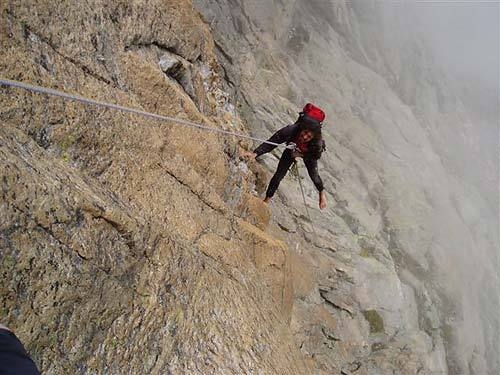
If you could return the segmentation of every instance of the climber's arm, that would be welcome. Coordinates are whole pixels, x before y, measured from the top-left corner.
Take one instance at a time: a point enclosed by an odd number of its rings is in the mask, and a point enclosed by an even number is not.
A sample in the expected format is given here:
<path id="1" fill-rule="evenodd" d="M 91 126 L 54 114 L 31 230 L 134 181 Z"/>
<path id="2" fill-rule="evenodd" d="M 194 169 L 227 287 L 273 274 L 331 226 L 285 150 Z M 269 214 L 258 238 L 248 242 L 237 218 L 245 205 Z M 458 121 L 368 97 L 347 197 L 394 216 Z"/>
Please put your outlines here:
<path id="1" fill-rule="evenodd" d="M 321 210 L 327 207 L 326 193 L 324 189 L 323 181 L 319 175 L 318 170 L 317 160 L 305 158 L 304 161 L 309 175 L 319 193 L 319 206 Z"/>
<path id="2" fill-rule="evenodd" d="M 297 130 L 298 124 L 292 124 L 280 129 L 269 138 L 268 141 L 279 144 L 283 143 L 289 140 Z M 278 146 L 271 144 L 267 143 L 263 143 L 257 147 L 253 152 L 256 157 L 269 152 Z"/>

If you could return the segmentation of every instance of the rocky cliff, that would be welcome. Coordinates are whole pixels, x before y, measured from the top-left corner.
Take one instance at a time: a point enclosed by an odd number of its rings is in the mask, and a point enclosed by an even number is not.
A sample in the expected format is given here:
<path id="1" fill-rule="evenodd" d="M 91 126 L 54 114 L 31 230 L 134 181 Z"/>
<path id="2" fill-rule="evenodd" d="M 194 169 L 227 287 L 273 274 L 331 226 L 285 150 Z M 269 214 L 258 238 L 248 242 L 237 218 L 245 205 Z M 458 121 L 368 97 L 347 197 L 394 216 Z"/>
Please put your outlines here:
<path id="1" fill-rule="evenodd" d="M 2 180 L 1 239 L 2 263 L 2 320 L 16 331 L 43 372 L 57 374 L 80 373 L 122 374 L 169 373 L 308 373 L 307 366 L 291 340 L 288 325 L 291 306 L 290 255 L 284 243 L 263 232 L 269 215 L 261 202 L 247 192 L 245 171 L 241 171 L 234 156 L 234 142 L 214 135 L 29 93 L 2 88 L 1 167 Z M 2 4 L 2 76 L 52 87 L 98 99 L 201 122 L 213 127 L 238 128 L 242 124 L 225 108 L 228 104 L 219 86 L 213 43 L 208 28 L 188 2 L 95 2 L 87 4 L 72 2 L 58 5 L 36 1 Z"/>
<path id="2" fill-rule="evenodd" d="M 454 134 L 477 148 L 460 104 L 434 80 L 422 87 L 417 78 L 394 48 L 385 54 L 372 41 L 366 9 L 342 2 L 303 1 L 262 3 L 251 1 L 120 1 L 62 2 L 12 0 L 1 4 L 1 76 L 192 121 L 211 127 L 266 137 L 291 120 L 306 99 L 324 106 L 328 115 L 325 131 L 328 148 L 320 166 L 329 196 L 329 209 L 319 212 L 314 187 L 304 178 L 311 221 L 307 217 L 296 179 L 284 180 L 278 197 L 269 208 L 258 198 L 277 159 L 275 154 L 263 158 L 263 165 L 240 161 L 240 148 L 250 149 L 252 144 L 228 137 L 4 87 L 0 90 L 0 146 L 2 189 L 0 220 L 1 321 L 14 329 L 44 373 L 151 374 L 407 374 L 493 374 L 498 366 L 498 283 L 494 211 L 482 193 L 453 169 L 455 151 L 444 154 L 435 134 Z M 460 132 L 449 130 L 451 122 L 460 124 Z"/>
<path id="3" fill-rule="evenodd" d="M 342 337 L 329 349 L 320 326 L 298 324 L 297 337 L 302 335 L 305 351 L 332 367 L 345 342 L 371 345 L 370 362 L 375 358 L 395 358 L 390 349 L 415 352 L 423 362 L 407 372 L 466 374 L 495 373 L 500 366 L 497 340 L 499 325 L 496 315 L 499 308 L 498 247 L 498 148 L 498 122 L 485 125 L 469 114 L 453 87 L 452 77 L 435 62 L 425 39 L 416 37 L 414 31 L 419 28 L 416 5 L 374 2 L 314 1 L 271 2 L 267 7 L 255 1 L 198 1 L 197 5 L 215 31 L 218 56 L 225 69 L 227 86 L 240 100 L 242 112 L 255 134 L 264 135 L 293 120 L 296 108 L 306 101 L 314 101 L 326 108 L 330 119 L 324 127 L 328 149 L 321 168 L 335 206 L 326 214 L 313 210 L 313 218 L 319 238 L 313 239 L 310 224 L 304 221 L 298 188 L 292 183 L 280 188 L 282 201 L 273 207 L 274 222 L 293 248 L 304 238 L 324 249 L 333 243 L 335 251 L 319 262 L 323 267 L 334 259 L 352 267 L 351 278 L 339 283 L 340 277 L 315 272 L 316 289 L 294 306 L 297 316 L 309 317 L 316 306 L 326 303 L 348 334 Z M 318 265 L 318 249 L 306 244 L 300 256 L 308 270 Z M 368 333 L 361 328 L 373 315 L 377 312 L 384 323 L 383 335 Z M 315 190 L 309 183 L 310 205 L 315 206 Z M 487 125 L 492 130 L 486 143 L 481 134 Z M 272 171 L 277 159 L 269 156 L 265 161 Z M 322 291 L 323 285 L 331 285 L 331 278 L 336 284 Z M 352 312 L 342 311 L 342 306 L 351 306 Z"/>

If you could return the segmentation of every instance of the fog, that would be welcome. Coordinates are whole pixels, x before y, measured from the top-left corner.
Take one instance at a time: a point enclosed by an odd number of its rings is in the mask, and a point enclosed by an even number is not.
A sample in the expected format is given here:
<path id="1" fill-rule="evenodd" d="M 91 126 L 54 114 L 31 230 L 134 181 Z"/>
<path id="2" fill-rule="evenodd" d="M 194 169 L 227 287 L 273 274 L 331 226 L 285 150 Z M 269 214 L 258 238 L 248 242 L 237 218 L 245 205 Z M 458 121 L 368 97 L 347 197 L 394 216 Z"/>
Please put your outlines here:
<path id="1" fill-rule="evenodd" d="M 500 183 L 499 179 L 500 159 L 500 34 L 500 1 L 421 1 L 413 4 L 417 18 L 417 30 L 427 42 L 435 58 L 435 63 L 446 73 L 471 114 L 474 125 L 481 139 L 482 146 L 483 162 L 494 164 L 496 168 L 496 186 L 493 190 L 495 196 L 490 198 L 496 206 L 497 217 L 500 221 L 499 203 Z M 500 235 L 497 231 L 495 235 L 498 241 Z"/>
<path id="2" fill-rule="evenodd" d="M 411 50 L 419 51 L 403 63 L 403 70 L 415 70 L 410 79 L 416 80 L 415 84 L 433 81 L 438 91 L 444 89 L 447 104 L 441 111 L 456 117 L 456 131 L 452 122 L 448 127 L 450 133 L 435 135 L 431 141 L 438 143 L 435 149 L 439 152 L 447 151 L 450 170 L 454 169 L 464 183 L 471 183 L 477 186 L 490 203 L 491 210 L 495 210 L 497 223 L 499 215 L 499 161 L 500 139 L 499 127 L 500 121 L 499 107 L 500 99 L 500 3 L 496 1 L 408 1 L 360 2 L 351 2 L 354 8 L 359 8 L 361 15 L 370 6 L 373 12 L 381 9 L 382 17 L 365 18 L 363 22 L 371 22 L 370 33 L 383 34 L 382 44 L 396 50 L 395 56 L 402 55 L 412 56 Z M 442 127 L 441 121 L 436 118 L 433 122 L 436 129 Z M 465 109 L 455 103 L 455 98 L 459 99 Z M 421 46 L 413 50 L 413 42 Z M 458 134 L 458 127 L 462 127 L 462 134 Z M 498 229 L 493 235 L 499 239 Z M 428 72 L 417 71 L 430 68 Z"/>
<path id="3" fill-rule="evenodd" d="M 390 82 L 403 101 L 414 110 L 421 123 L 426 125 L 428 138 L 452 184 L 443 183 L 439 188 L 451 192 L 457 187 L 465 192 L 459 201 L 479 213 L 474 225 L 467 214 L 462 216 L 465 226 L 458 222 L 452 224 L 453 212 L 444 213 L 437 209 L 427 218 L 437 233 L 447 226 L 450 233 L 440 237 L 444 249 L 442 259 L 434 258 L 439 274 L 451 278 L 459 266 L 463 280 L 448 288 L 446 294 L 462 295 L 454 301 L 460 307 L 454 310 L 462 314 L 463 320 L 452 327 L 457 337 L 447 341 L 447 359 L 450 373 L 486 374 L 486 369 L 479 367 L 464 373 L 466 366 L 464 360 L 472 342 L 484 349 L 491 374 L 497 374 L 500 367 L 500 349 L 498 342 L 500 327 L 498 319 L 500 287 L 498 270 L 500 266 L 499 189 L 500 116 L 499 112 L 500 62 L 500 2 L 465 1 L 401 2 L 394 1 L 351 2 L 366 31 L 364 47 L 369 57 L 358 61 L 374 68 Z M 456 229 L 465 227 L 474 239 L 466 245 L 467 236 Z M 441 290 L 439 283 L 429 282 L 429 289 Z M 431 220 L 442 212 L 444 221 L 435 223 Z M 378 50 L 384 57 L 382 64 L 377 58 Z M 475 269 L 470 267 L 471 262 L 478 262 Z M 450 245 L 455 239 L 461 239 L 454 246 Z M 473 282 L 479 277 L 484 278 L 479 282 Z M 437 247 L 430 254 L 437 254 Z M 482 329 L 477 328 L 480 319 Z M 434 100 L 437 104 L 428 106 Z"/>
<path id="4" fill-rule="evenodd" d="M 436 62 L 456 80 L 458 86 L 465 90 L 466 99 L 470 109 L 490 121 L 495 121 L 498 125 L 499 84 L 500 28 L 499 23 L 500 3 L 491 1 L 422 1 L 414 4 L 418 21 L 419 31 L 428 42 L 436 58 Z"/>
<path id="5" fill-rule="evenodd" d="M 498 247 L 500 236 L 500 181 L 499 177 L 500 165 L 500 114 L 499 110 L 500 94 L 500 3 L 489 1 L 421 1 L 406 5 L 414 22 L 415 31 L 424 39 L 433 56 L 435 65 L 445 75 L 453 90 L 460 98 L 467 109 L 473 129 L 473 133 L 477 134 L 480 144 L 479 158 L 474 161 L 472 153 L 469 149 L 460 147 L 451 140 L 447 140 L 451 149 L 456 148 L 456 152 L 465 154 L 461 166 L 464 173 L 464 186 L 472 182 L 480 185 L 480 191 L 488 197 L 495 215 L 482 217 L 482 225 L 486 227 L 491 219 L 496 222 L 489 228 L 497 228 L 496 233 L 487 233 L 494 239 L 492 247 L 485 252 L 491 263 L 496 265 L 497 275 L 491 274 L 491 285 L 475 291 L 483 296 L 483 302 L 477 307 L 481 312 L 486 336 L 491 341 L 485 345 L 491 372 L 498 362 L 499 354 L 498 339 L 498 300 L 500 284 L 498 277 L 498 266 L 500 266 L 500 251 Z M 476 257 L 481 256 L 476 253 L 470 255 Z M 486 186 L 492 182 L 495 186 Z M 485 175 L 494 174 L 490 178 Z M 473 279 L 472 273 L 468 278 Z"/>
<path id="6" fill-rule="evenodd" d="M 474 77 L 492 88 L 498 88 L 499 38 L 499 3 L 485 2 L 421 2 L 416 4 L 417 8 L 421 11 L 420 20 L 423 27 L 421 31 L 432 43 L 433 50 L 439 61 L 457 73 L 463 74 L 467 77 Z"/>

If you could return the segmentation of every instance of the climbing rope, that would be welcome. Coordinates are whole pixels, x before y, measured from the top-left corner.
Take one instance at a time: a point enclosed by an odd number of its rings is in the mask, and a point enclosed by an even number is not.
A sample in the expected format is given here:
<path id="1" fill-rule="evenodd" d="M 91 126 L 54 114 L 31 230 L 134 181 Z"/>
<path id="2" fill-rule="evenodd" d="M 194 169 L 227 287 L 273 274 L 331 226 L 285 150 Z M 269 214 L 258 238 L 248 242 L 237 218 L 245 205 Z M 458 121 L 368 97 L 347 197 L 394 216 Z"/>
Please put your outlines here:
<path id="1" fill-rule="evenodd" d="M 316 239 L 317 237 L 316 232 L 309 210 L 306 200 L 304 190 L 302 183 L 297 161 L 295 159 L 293 167 L 295 168 L 295 173 L 298 179 L 301 192 L 304 204 L 308 218 L 311 224 L 312 229 Z"/>
<path id="2" fill-rule="evenodd" d="M 197 128 L 201 130 L 214 132 L 234 136 L 240 138 L 248 139 L 277 146 L 284 146 L 285 148 L 289 148 L 292 146 L 284 145 L 254 137 L 221 129 L 206 126 L 183 119 L 161 115 L 137 109 L 110 103 L 103 102 L 87 98 L 77 95 L 70 94 L 65 92 L 40 86 L 33 85 L 22 82 L 1 78 L 0 79 L 0 85 L 9 87 L 13 87 L 37 93 L 60 97 L 65 99 L 83 103 L 86 104 L 132 113 L 158 120 L 171 122 L 186 126 Z"/>
<path id="3" fill-rule="evenodd" d="M 286 148 L 292 149 L 297 146 L 293 143 L 285 145 L 258 138 L 238 133 L 231 132 L 225 130 L 206 126 L 183 119 L 167 116 L 157 114 L 137 109 L 95 100 L 53 89 L 45 87 L 33 85 L 22 82 L 0 78 L 0 85 L 4 86 L 17 88 L 32 92 L 44 94 L 59 97 L 68 100 L 79 102 L 90 105 L 107 108 L 140 115 L 158 120 L 171 122 L 190 127 L 197 128 L 201 130 L 214 132 L 269 144 L 276 146 L 283 146 Z M 306 211 L 314 233 L 316 236 L 316 232 L 308 208 L 297 164 L 295 161 L 295 166 Z"/>

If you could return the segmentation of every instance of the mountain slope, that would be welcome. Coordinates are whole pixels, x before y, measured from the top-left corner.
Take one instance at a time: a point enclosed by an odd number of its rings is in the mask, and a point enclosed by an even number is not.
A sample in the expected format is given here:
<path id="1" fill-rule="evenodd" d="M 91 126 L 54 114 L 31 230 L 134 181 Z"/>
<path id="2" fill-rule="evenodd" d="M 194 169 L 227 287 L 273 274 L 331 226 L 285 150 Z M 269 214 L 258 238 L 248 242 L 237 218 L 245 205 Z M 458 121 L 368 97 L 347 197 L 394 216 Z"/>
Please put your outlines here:
<path id="1" fill-rule="evenodd" d="M 90 373 L 115 374 L 136 373 L 305 373 L 309 371 L 291 341 L 287 321 L 290 309 L 289 254 L 285 244 L 263 233 L 268 213 L 261 202 L 245 192 L 247 172 L 240 170 L 231 140 L 195 130 L 7 88 L 2 88 L 1 165 L 3 186 L 1 230 L 2 321 L 15 330 L 44 374 Z M 91 3 L 13 2 L 2 5 L 2 76 L 60 89 L 94 98 L 229 129 L 242 127 L 235 116 L 224 109 L 227 104 L 219 85 L 210 32 L 188 2 L 113 3 L 96 1 Z"/>
<path id="2" fill-rule="evenodd" d="M 488 189 L 479 190 L 477 181 L 488 175 L 457 170 L 461 151 L 481 146 L 462 106 L 437 73 L 418 40 L 400 52 L 400 39 L 375 34 L 373 26 L 387 15 L 374 3 L 303 1 L 277 2 L 235 1 L 97 1 L 85 2 L 11 1 L 2 5 L 0 75 L 223 129 L 265 137 L 293 120 L 304 101 L 314 101 L 327 110 L 324 132 L 328 149 L 320 164 L 330 204 L 326 211 L 317 210 L 317 194 L 301 168 L 312 222 L 308 219 L 295 176 L 286 178 L 270 208 L 259 199 L 279 154 L 264 156 L 259 164 L 239 160 L 238 151 L 256 146 L 247 141 L 8 88 L 0 87 L 0 149 L 2 186 L 0 255 L 2 323 L 14 328 L 44 373 L 281 374 L 494 373 L 498 365 L 498 237 Z M 447 136 L 460 146 L 447 149 Z"/>
<path id="3" fill-rule="evenodd" d="M 354 299 L 361 311 L 374 309 L 406 340 L 416 334 L 421 342 L 412 348 L 421 353 L 425 373 L 493 373 L 500 367 L 496 339 L 499 333 L 498 262 L 498 171 L 495 150 L 483 141 L 479 124 L 468 112 L 452 89 L 449 79 L 433 60 L 425 40 L 415 37 L 418 19 L 415 7 L 374 2 L 315 1 L 271 2 L 264 6 L 256 1 L 219 1 L 215 3 L 198 0 L 197 5 L 213 28 L 219 57 L 225 69 L 228 84 L 240 101 L 243 113 L 254 133 L 263 136 L 294 120 L 297 109 L 307 101 L 317 102 L 327 110 L 327 119 L 324 129 L 328 149 L 320 168 L 334 207 L 326 213 L 312 212 L 319 239 L 313 239 L 310 225 L 301 218 L 300 198 L 294 185 L 281 186 L 281 202 L 273 207 L 275 223 L 296 233 L 282 233 L 292 247 L 304 236 L 312 242 L 337 248 L 336 259 L 348 257 L 356 270 L 364 270 L 355 282 L 363 292 Z M 393 299 L 381 299 L 390 284 L 376 285 L 381 276 L 373 267 L 371 258 L 387 266 L 384 274 L 390 275 L 394 261 L 399 293 L 389 293 Z M 313 356 L 325 351 L 321 343 L 321 335 L 302 325 L 301 332 L 316 342 L 308 353 Z M 316 249 L 306 246 L 302 255 L 316 265 Z M 339 350 L 326 350 L 324 362 L 334 367 L 334 356 Z M 310 314 L 318 300 L 316 289 L 305 309 Z M 316 205 L 314 187 L 306 182 L 311 206 Z M 315 278 L 318 291 L 329 276 L 318 273 Z M 397 347 L 408 348 L 406 344 L 395 343 L 389 328 L 386 339 Z M 376 344 L 379 337 L 365 333 L 361 336 Z M 269 156 L 265 161 L 273 170 L 275 159 Z"/>

